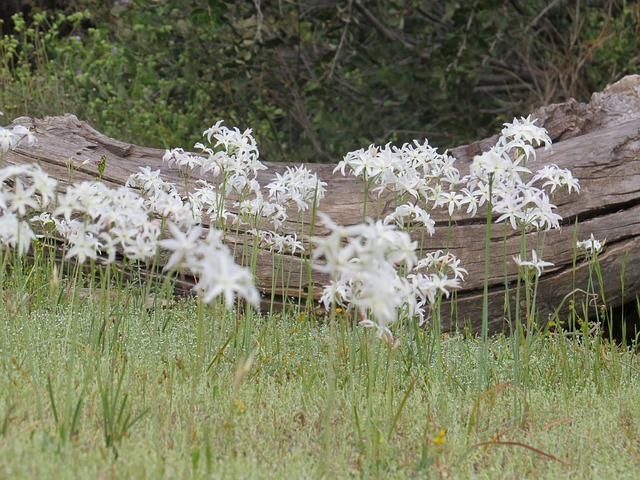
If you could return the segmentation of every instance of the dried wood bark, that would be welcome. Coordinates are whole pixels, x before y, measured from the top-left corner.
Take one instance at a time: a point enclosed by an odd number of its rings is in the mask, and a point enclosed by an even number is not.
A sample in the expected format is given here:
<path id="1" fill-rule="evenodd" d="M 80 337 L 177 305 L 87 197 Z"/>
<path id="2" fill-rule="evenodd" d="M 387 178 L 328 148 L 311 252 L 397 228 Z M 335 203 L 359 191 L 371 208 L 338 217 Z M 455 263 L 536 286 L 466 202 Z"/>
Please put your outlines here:
<path id="1" fill-rule="evenodd" d="M 533 114 L 548 131 L 554 143 L 552 151 L 538 151 L 538 166 L 553 164 L 570 169 L 581 184 L 580 195 L 557 194 L 553 199 L 563 220 L 561 229 L 547 232 L 542 238 L 545 244 L 540 256 L 555 264 L 542 275 L 538 289 L 538 303 L 541 321 L 558 307 L 567 308 L 569 297 L 581 302 L 584 296 L 575 290 L 586 288 L 589 270 L 588 262 L 574 257 L 573 238 L 583 239 L 592 234 L 598 239 L 606 239 L 605 251 L 600 255 L 604 298 L 598 298 L 597 302 L 613 308 L 635 298 L 640 289 L 640 76 L 629 76 L 593 95 L 588 105 L 574 100 L 537 109 Z M 161 161 L 164 151 L 125 143 L 105 136 L 70 114 L 38 120 L 22 116 L 13 122 L 30 128 L 38 138 L 34 146 L 21 145 L 5 157 L 5 165 L 36 161 L 64 187 L 68 174 L 67 161 L 72 158 L 77 168 L 73 180 L 95 179 L 95 165 L 80 165 L 88 158 L 93 164 L 105 154 L 108 159 L 103 181 L 110 186 L 122 185 L 141 165 L 162 170 L 164 177 L 178 184 L 183 183 L 178 171 L 169 168 Z M 449 219 L 446 212 L 434 211 L 431 216 L 436 222 L 436 234 L 426 240 L 428 250 L 447 249 L 458 255 L 469 274 L 457 296 L 457 309 L 453 315 L 445 306 L 442 324 L 444 330 L 469 324 L 474 331 L 480 328 L 484 263 L 484 235 L 486 211 L 471 219 L 459 212 L 454 215 L 452 229 L 447 229 Z M 257 259 L 256 282 L 268 301 L 273 292 L 278 298 L 288 295 L 306 295 L 309 290 L 317 298 L 328 279 L 315 271 L 309 280 L 307 267 L 298 256 L 275 256 L 276 265 L 286 265 L 287 275 L 272 279 L 274 256 L 269 252 L 260 250 Z M 511 257 L 520 252 L 521 234 L 494 224 L 492 236 L 490 283 L 490 329 L 494 331 L 505 327 L 505 282 L 504 259 L 506 254 L 508 283 L 513 287 L 517 272 Z M 337 223 L 347 225 L 360 222 L 363 211 L 363 190 L 354 178 L 333 174 L 334 164 L 308 165 L 327 185 L 328 194 L 319 207 Z M 474 156 L 494 145 L 497 136 L 451 150 L 462 173 L 466 173 Z M 266 184 L 292 164 L 264 162 L 270 168 L 258 177 L 261 184 Z M 396 205 L 383 197 L 381 215 L 389 214 Z M 192 280 L 185 275 L 180 285 L 186 289 Z M 528 251 L 535 246 L 535 238 L 528 235 Z M 326 230 L 318 223 L 315 234 L 321 235 Z M 243 237 L 232 236 L 228 242 L 242 242 Z M 369 204 L 378 206 L 378 199 L 372 197 Z M 624 290 L 620 285 L 624 265 Z"/>

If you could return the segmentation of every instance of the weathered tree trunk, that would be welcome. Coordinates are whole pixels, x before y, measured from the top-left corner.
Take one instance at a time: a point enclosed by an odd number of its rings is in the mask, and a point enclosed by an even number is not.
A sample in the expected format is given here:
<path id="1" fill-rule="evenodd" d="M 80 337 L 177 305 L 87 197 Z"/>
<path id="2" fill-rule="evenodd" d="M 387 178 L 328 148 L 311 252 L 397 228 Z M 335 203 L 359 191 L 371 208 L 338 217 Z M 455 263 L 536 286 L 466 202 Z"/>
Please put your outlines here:
<path id="1" fill-rule="evenodd" d="M 568 307 L 570 297 L 581 303 L 585 297 L 577 289 L 586 290 L 589 266 L 583 259 L 574 257 L 574 238 L 583 239 L 593 234 L 596 239 L 606 239 L 605 249 L 600 256 L 604 298 L 596 299 L 599 304 L 615 307 L 635 298 L 640 289 L 640 76 L 629 76 L 593 96 L 589 104 L 572 101 L 541 108 L 532 114 L 548 131 L 554 143 L 552 151 L 538 151 L 538 166 L 553 164 L 570 169 L 581 184 L 580 195 L 557 194 L 553 200 L 563 218 L 562 229 L 544 233 L 543 259 L 555 263 L 542 274 L 538 289 L 538 305 L 542 321 L 559 306 Z M 129 144 L 106 137 L 71 114 L 41 120 L 22 117 L 14 122 L 30 128 L 38 138 L 34 146 L 21 145 L 4 159 L 7 164 L 37 161 L 64 186 L 68 176 L 67 161 L 72 158 L 77 167 L 73 180 L 94 179 L 96 174 L 95 165 L 79 165 L 86 160 L 97 161 L 105 154 L 108 159 L 103 181 L 107 184 L 122 185 L 141 165 L 162 170 L 164 177 L 182 185 L 179 173 L 162 162 L 163 151 Z M 484 237 L 486 212 L 470 219 L 462 213 L 455 213 L 452 229 L 447 228 L 449 220 L 446 212 L 434 211 L 431 216 L 436 222 L 436 234 L 427 241 L 428 250 L 449 249 L 458 256 L 469 273 L 457 297 L 457 311 L 451 316 L 444 307 L 443 329 L 470 324 L 475 331 L 481 320 L 484 267 Z M 505 319 L 505 296 L 504 259 L 506 254 L 509 281 L 512 288 L 518 271 L 510 258 L 520 252 L 521 234 L 510 230 L 504 231 L 502 225 L 494 226 L 492 233 L 489 318 L 491 331 L 503 328 Z M 276 262 L 286 265 L 286 280 L 272 278 L 273 255 L 268 251 L 259 251 L 257 263 L 257 284 L 268 300 L 273 292 L 278 296 L 312 294 L 317 298 L 328 279 L 323 275 L 313 272 L 312 285 L 308 284 L 307 268 L 298 256 L 276 257 Z M 334 164 L 309 165 L 327 185 L 327 195 L 319 207 L 337 223 L 345 225 L 358 223 L 362 217 L 363 190 L 354 178 L 333 173 Z M 495 137 L 451 150 L 462 173 L 467 173 L 472 158 L 495 143 Z M 269 169 L 258 176 L 264 186 L 291 164 L 267 163 Z M 381 215 L 389 214 L 395 206 L 387 201 Z M 532 235 L 527 241 L 529 251 L 535 245 Z M 323 225 L 316 225 L 316 234 L 323 235 Z M 189 278 L 183 279 L 182 288 L 189 285 Z M 377 205 L 378 199 L 373 197 L 370 204 Z M 620 285 L 624 269 L 624 290 Z M 233 243 L 243 236 L 227 239 Z"/>

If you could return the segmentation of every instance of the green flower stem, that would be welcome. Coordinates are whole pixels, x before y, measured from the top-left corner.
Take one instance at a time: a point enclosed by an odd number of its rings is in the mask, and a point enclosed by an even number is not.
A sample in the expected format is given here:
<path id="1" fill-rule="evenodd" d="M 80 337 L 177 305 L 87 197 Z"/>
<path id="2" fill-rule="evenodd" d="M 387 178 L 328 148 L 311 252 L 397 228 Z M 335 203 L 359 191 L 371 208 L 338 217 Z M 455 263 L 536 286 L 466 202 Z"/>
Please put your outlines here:
<path id="1" fill-rule="evenodd" d="M 488 363 L 488 318 L 489 284 L 490 262 L 491 227 L 492 223 L 492 196 L 493 174 L 489 174 L 489 192 L 487 206 L 487 217 L 485 233 L 485 265 L 484 274 L 483 297 L 481 336 L 481 343 L 479 363 L 480 372 L 479 381 L 479 388 L 484 389 L 489 388 Z"/>

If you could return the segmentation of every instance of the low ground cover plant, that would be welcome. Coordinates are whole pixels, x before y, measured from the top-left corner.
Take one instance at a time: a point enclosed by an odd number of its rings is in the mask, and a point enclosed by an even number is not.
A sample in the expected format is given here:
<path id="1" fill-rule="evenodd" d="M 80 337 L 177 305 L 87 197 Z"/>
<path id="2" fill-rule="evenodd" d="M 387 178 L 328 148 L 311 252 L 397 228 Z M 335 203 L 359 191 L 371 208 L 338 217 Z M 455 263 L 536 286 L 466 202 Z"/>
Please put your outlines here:
<path id="1" fill-rule="evenodd" d="M 369 147 L 347 154 L 336 169 L 364 184 L 362 224 L 339 226 L 321 212 L 326 184 L 304 166 L 289 169 L 262 189 L 256 179 L 264 167 L 251 131 L 213 124 L 192 154 L 179 148 L 167 150 L 164 160 L 187 177 L 197 172 L 200 182 L 194 192 L 165 181 L 158 172 L 143 166 L 122 188 L 108 189 L 100 180 L 102 166 L 96 165 L 96 181 L 71 183 L 64 192 L 38 165 L 0 165 L 1 290 L 5 307 L 0 316 L 0 446 L 0 468 L 9 476 L 45 476 L 56 468 L 69 476 L 210 477 L 222 476 L 255 477 L 439 476 L 496 478 L 514 476 L 598 477 L 624 474 L 638 462 L 636 433 L 640 420 L 632 406 L 637 390 L 638 365 L 634 350 L 603 338 L 602 325 L 573 311 L 578 330 L 563 330 L 561 317 L 541 325 L 536 313 L 537 281 L 549 262 L 543 261 L 544 231 L 560 226 L 552 196 L 561 187 L 577 193 L 580 185 L 569 171 L 551 165 L 535 170 L 536 147 L 550 148 L 550 137 L 528 117 L 506 124 L 496 145 L 474 159 L 470 174 L 461 176 L 454 159 L 423 142 Z M 486 212 L 486 268 L 491 230 L 497 224 L 522 232 L 521 253 L 510 260 L 519 266 L 517 303 L 509 312 L 511 332 L 489 337 L 486 307 L 479 337 L 466 332 L 441 332 L 439 319 L 444 300 L 450 299 L 465 277 L 464 260 L 446 251 L 428 252 L 424 239 L 435 229 L 430 210 Z M 330 315 L 322 320 L 305 304 L 263 316 L 252 273 L 258 244 L 277 252 L 297 252 L 309 265 L 331 276 L 321 300 Z M 2 157 L 19 143 L 35 141 L 24 127 L 0 127 Z M 172 289 L 174 273 L 188 270 L 197 280 L 192 297 L 175 300 Z M 370 194 L 392 191 L 398 204 L 392 214 L 377 220 Z M 575 242 L 597 273 L 601 243 L 593 237 Z M 224 239 L 245 235 L 245 250 L 234 253 Z M 317 220 L 329 228 L 329 235 L 307 237 Z M 287 265 L 273 263 L 274 278 L 292 274 Z M 534 232 L 533 250 L 525 236 Z M 409 235 L 423 231 L 420 242 Z M 589 293 L 597 295 L 596 279 Z M 70 181 L 76 165 L 69 164 Z"/>

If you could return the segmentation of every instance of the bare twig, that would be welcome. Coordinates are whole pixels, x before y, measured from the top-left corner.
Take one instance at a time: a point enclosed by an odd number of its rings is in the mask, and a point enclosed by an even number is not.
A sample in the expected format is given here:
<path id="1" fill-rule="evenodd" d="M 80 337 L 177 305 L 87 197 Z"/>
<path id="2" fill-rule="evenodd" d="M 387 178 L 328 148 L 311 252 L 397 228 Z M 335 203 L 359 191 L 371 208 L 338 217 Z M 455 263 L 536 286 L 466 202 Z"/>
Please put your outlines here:
<path id="1" fill-rule="evenodd" d="M 552 460 L 554 460 L 566 466 L 570 465 L 566 462 L 551 454 L 545 452 L 539 449 L 529 445 L 520 442 L 508 441 L 490 441 L 488 442 L 481 442 L 475 445 L 475 447 L 487 446 L 498 445 L 513 446 L 517 446 L 525 448 L 530 450 L 537 454 Z"/>
<path id="2" fill-rule="evenodd" d="M 330 65 L 329 73 L 327 78 L 332 78 L 334 73 L 338 58 L 345 42 L 349 26 L 351 22 L 352 6 L 354 0 L 349 0 L 349 3 L 347 7 L 347 16 L 338 46 L 335 53 Z"/>

